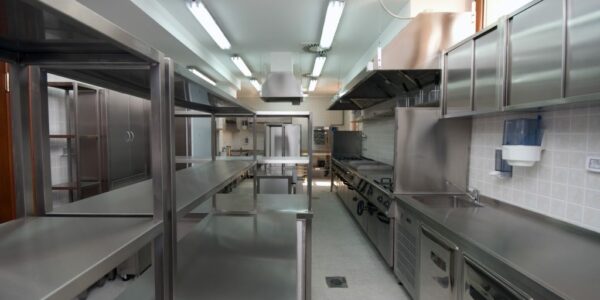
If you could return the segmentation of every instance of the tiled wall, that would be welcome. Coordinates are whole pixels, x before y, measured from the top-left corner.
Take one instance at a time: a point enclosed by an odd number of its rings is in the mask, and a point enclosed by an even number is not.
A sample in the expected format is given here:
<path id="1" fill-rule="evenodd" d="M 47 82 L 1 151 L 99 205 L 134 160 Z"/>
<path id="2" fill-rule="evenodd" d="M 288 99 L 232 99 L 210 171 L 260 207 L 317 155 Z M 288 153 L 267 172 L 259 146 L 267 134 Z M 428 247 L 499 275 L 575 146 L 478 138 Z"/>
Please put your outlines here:
<path id="1" fill-rule="evenodd" d="M 600 232 L 600 173 L 592 173 L 585 170 L 585 160 L 588 155 L 600 156 L 600 105 L 572 108 L 541 113 L 544 132 L 544 148 L 541 162 L 530 168 L 514 167 L 512 179 L 501 179 L 487 174 L 494 169 L 494 150 L 502 144 L 503 120 L 524 117 L 535 117 L 539 114 L 519 114 L 474 118 L 470 164 L 470 186 L 479 189 L 482 194 L 587 228 Z"/>
<path id="2" fill-rule="evenodd" d="M 393 165 L 394 154 L 395 126 L 395 118 L 393 117 L 386 118 L 364 121 L 362 125 L 363 134 L 367 137 L 363 141 L 363 156 L 392 165 Z"/>

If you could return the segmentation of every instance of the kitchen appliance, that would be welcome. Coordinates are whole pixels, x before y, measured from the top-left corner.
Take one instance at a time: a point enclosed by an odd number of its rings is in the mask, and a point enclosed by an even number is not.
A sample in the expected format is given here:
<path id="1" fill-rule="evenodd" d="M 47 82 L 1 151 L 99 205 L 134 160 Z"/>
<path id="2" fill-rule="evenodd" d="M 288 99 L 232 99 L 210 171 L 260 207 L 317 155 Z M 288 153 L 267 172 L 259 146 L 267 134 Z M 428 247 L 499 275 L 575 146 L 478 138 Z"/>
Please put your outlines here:
<path id="1" fill-rule="evenodd" d="M 332 157 L 346 160 L 353 159 L 357 159 L 361 158 L 362 152 L 362 142 L 363 140 L 361 131 L 342 131 L 336 130 L 332 132 L 332 146 L 331 154 L 332 152 Z"/>
<path id="2" fill-rule="evenodd" d="M 297 124 L 266 124 L 265 129 L 265 155 L 268 157 L 297 157 L 301 156 L 301 125 Z"/>
<path id="3" fill-rule="evenodd" d="M 439 89 L 441 74 L 441 54 L 443 50 L 462 40 L 474 32 L 474 28 L 471 13 L 434 13 L 424 12 L 414 17 L 406 27 L 384 47 L 377 51 L 377 55 L 364 70 L 352 79 L 332 100 L 329 110 L 362 110 L 390 99 L 402 96 L 413 99 L 416 94 L 422 99 L 431 99 L 431 103 L 439 100 Z"/>
<path id="4" fill-rule="evenodd" d="M 439 119 L 439 108 L 410 108 L 398 107 L 396 111 L 396 123 L 394 181 L 394 194 L 401 194 L 440 193 L 457 192 L 456 187 L 463 191 L 467 191 L 467 185 L 469 158 L 469 147 L 471 143 L 471 119 Z"/>
<path id="5" fill-rule="evenodd" d="M 455 276 L 455 256 L 458 248 L 430 229 L 421 226 L 419 265 L 419 286 L 418 299 L 423 300 L 434 300 L 455 299 L 456 295 Z"/>
<path id="6" fill-rule="evenodd" d="M 293 55 L 289 52 L 275 52 L 271 54 L 271 65 L 270 72 L 262 86 L 261 91 L 261 97 L 264 102 L 290 102 L 295 105 L 299 105 L 303 98 L 303 96 L 300 81 L 294 76 L 293 69 Z"/>
<path id="7" fill-rule="evenodd" d="M 530 300 L 534 299 L 505 280 L 496 276 L 477 262 L 465 256 L 464 273 L 464 283 L 463 300 L 478 300 L 482 299 L 489 300 Z"/>
<path id="8" fill-rule="evenodd" d="M 388 217 L 386 213 L 382 211 L 376 206 L 370 202 L 367 203 L 367 235 L 389 266 L 393 267 L 393 218 Z"/>

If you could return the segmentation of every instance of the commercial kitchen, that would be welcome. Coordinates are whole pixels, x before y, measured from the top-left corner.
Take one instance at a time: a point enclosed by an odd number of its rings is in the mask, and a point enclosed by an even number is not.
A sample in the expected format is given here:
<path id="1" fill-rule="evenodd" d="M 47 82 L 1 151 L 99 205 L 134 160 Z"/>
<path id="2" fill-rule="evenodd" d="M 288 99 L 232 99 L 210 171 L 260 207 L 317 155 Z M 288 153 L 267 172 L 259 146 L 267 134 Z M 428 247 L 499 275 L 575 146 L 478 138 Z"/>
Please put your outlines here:
<path id="1" fill-rule="evenodd" d="M 600 2 L 592 0 L 251 0 L 0 0 L 0 300 L 41 299 L 243 299 L 280 300 L 387 299 L 440 300 L 600 299 L 600 37 Z"/>

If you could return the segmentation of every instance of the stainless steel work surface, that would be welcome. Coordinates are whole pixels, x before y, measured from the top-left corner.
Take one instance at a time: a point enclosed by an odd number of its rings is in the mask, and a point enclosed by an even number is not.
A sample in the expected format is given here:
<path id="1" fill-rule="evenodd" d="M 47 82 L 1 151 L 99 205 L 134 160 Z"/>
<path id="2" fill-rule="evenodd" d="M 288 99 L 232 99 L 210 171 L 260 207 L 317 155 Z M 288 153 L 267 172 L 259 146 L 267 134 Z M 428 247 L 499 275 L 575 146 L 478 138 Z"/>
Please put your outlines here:
<path id="1" fill-rule="evenodd" d="M 254 161 L 212 161 L 176 172 L 176 200 L 177 212 L 180 217 L 214 194 L 218 192 L 243 172 L 255 165 Z M 51 215 L 98 215 L 149 216 L 153 214 L 153 200 L 152 180 L 147 180 L 142 182 L 121 188 L 78 201 L 73 203 L 58 207 L 54 211 L 47 213 Z"/>
<path id="2" fill-rule="evenodd" d="M 274 194 L 257 194 L 257 212 L 281 212 L 288 213 L 305 214 L 309 213 L 308 206 L 308 197 L 304 194 L 284 194 L 280 195 Z M 231 193 L 227 194 L 217 194 L 216 196 L 218 209 L 226 211 L 248 211 L 252 209 L 253 195 L 251 194 L 244 194 Z M 206 214 L 212 212 L 212 202 L 206 201 L 191 211 L 193 213 Z"/>
<path id="3" fill-rule="evenodd" d="M 292 214 L 265 213 L 256 215 L 236 216 L 213 215 L 199 224 L 178 243 L 178 266 L 175 282 L 175 299 L 183 300 L 192 299 L 245 299 L 249 300 L 254 299 L 297 299 L 297 255 L 296 216 Z M 138 279 L 120 295 L 117 299 L 153 299 L 153 270 L 149 269 L 142 277 Z"/>
<path id="4" fill-rule="evenodd" d="M 426 206 L 411 198 L 398 196 L 403 202 L 408 204 L 473 244 L 506 262 L 514 269 L 530 277 L 547 288 L 569 299 L 590 299 L 600 294 L 600 287 L 597 283 L 600 261 L 596 258 L 600 250 L 600 235 L 568 224 L 494 200 L 482 197 L 482 207 L 459 208 L 451 209 Z"/>
<path id="5" fill-rule="evenodd" d="M 147 218 L 110 218 L 56 217 L 32 217 L 13 221 L 0 225 L 0 299 L 71 299 L 88 287 L 159 234 L 161 223 Z"/>

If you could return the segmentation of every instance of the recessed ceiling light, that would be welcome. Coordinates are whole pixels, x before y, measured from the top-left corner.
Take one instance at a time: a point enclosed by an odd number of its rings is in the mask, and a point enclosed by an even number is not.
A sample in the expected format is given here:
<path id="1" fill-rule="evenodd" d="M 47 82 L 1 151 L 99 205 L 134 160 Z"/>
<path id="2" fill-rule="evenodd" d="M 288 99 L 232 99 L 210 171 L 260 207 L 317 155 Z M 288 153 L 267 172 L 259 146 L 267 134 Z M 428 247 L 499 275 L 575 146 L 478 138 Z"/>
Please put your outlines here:
<path id="1" fill-rule="evenodd" d="M 195 75 L 208 83 L 214 86 L 216 85 L 216 82 L 198 70 L 194 67 L 188 67 L 188 70 Z"/>
<path id="2" fill-rule="evenodd" d="M 316 57 L 311 75 L 313 77 L 319 77 L 322 71 L 326 60 L 326 56 L 320 56 Z"/>
<path id="3" fill-rule="evenodd" d="M 250 70 L 244 61 L 241 57 L 236 55 L 237 56 L 232 56 L 231 59 L 236 66 L 241 72 L 244 76 L 248 77 L 252 77 L 252 74 Z"/>
<path id="4" fill-rule="evenodd" d="M 251 83 L 258 92 L 260 92 L 262 88 L 261 84 L 255 79 L 251 79 Z"/>
<path id="5" fill-rule="evenodd" d="M 309 81 L 308 90 L 310 92 L 314 92 L 316 88 L 317 84 L 317 79 L 312 79 Z"/>
<path id="6" fill-rule="evenodd" d="M 221 49 L 230 49 L 231 45 L 227 38 L 219 27 L 214 19 L 203 3 L 199 0 L 192 0 L 188 2 L 188 7 L 189 9 L 197 20 L 199 22 Z"/>
<path id="7" fill-rule="evenodd" d="M 331 0 L 328 5 L 322 33 L 320 41 L 320 45 L 322 48 L 329 49 L 332 44 L 345 5 L 344 1 L 335 0 Z"/>

